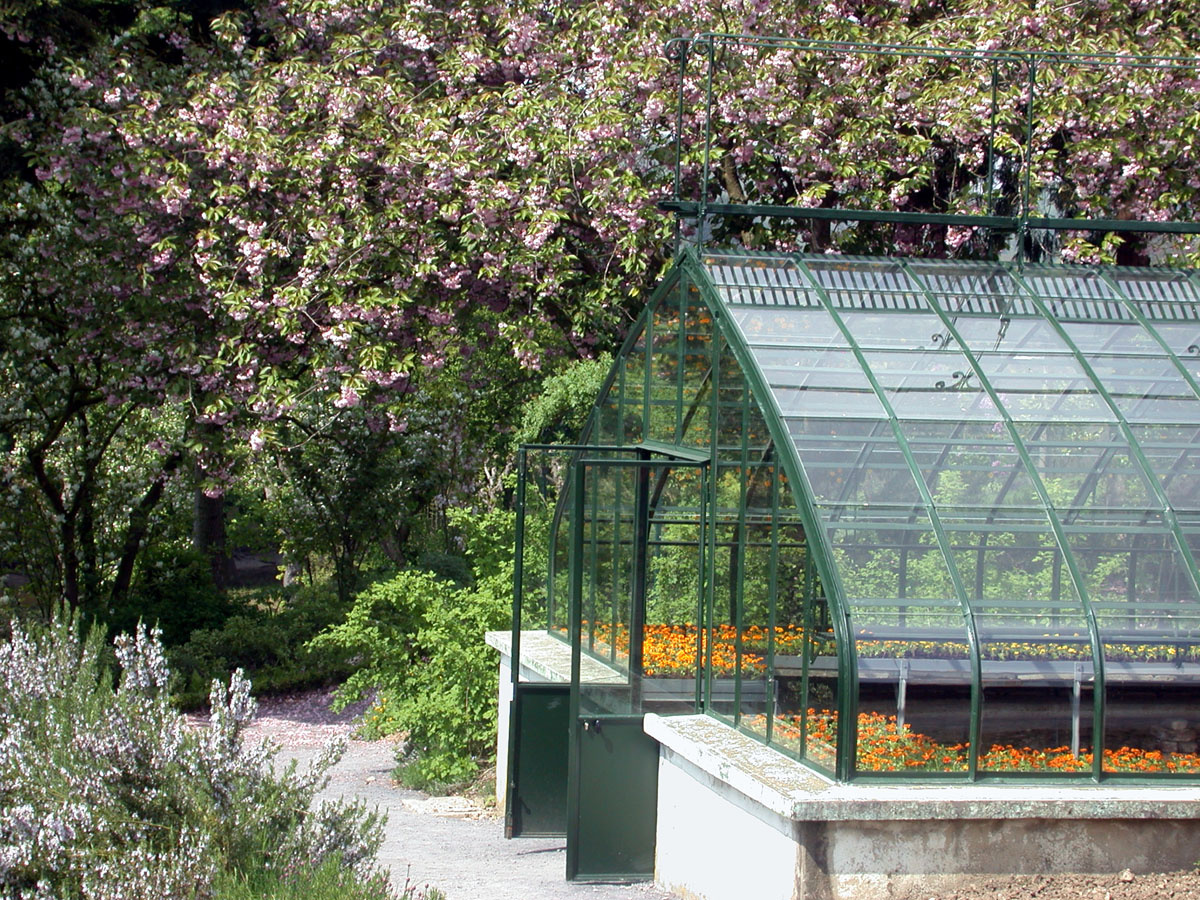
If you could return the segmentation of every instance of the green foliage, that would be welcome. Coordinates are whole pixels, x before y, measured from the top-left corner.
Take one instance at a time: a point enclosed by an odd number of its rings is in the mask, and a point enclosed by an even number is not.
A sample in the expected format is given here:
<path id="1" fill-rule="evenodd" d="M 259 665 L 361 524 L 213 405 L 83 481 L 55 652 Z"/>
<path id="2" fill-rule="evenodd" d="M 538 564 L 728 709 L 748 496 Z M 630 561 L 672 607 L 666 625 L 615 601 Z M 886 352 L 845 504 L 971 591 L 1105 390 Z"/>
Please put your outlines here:
<path id="1" fill-rule="evenodd" d="M 256 692 L 267 693 L 329 683 L 343 678 L 350 669 L 349 652 L 334 646 L 310 647 L 308 642 L 317 634 L 343 619 L 347 607 L 337 599 L 333 586 L 325 582 L 315 586 L 254 593 L 238 602 L 235 613 L 214 627 L 195 630 L 186 642 L 171 649 L 170 656 L 175 678 L 173 686 L 176 698 L 185 708 L 202 704 L 212 679 L 224 679 L 237 668 L 249 672 Z"/>
<path id="2" fill-rule="evenodd" d="M 484 632 L 509 625 L 512 568 L 511 553 L 513 514 L 506 512 L 468 513 L 452 512 L 451 523 L 463 534 L 474 582 L 462 587 L 429 571 L 408 570 L 372 585 L 358 595 L 344 622 L 320 634 L 309 646 L 318 650 L 336 649 L 354 656 L 359 666 L 339 692 L 339 703 L 352 702 L 375 690 L 379 697 L 364 726 L 373 734 L 407 732 L 408 754 L 400 775 L 410 786 L 429 787 L 468 780 L 478 768 L 476 760 L 491 753 L 496 727 L 495 697 L 497 673 L 495 654 L 484 644 Z"/>
<path id="3" fill-rule="evenodd" d="M 263 870 L 247 873 L 226 873 L 214 888 L 214 900 L 445 900 L 445 895 L 436 888 L 419 888 L 414 885 L 406 885 L 399 895 L 392 890 L 385 875 L 381 873 L 369 878 L 357 878 L 342 865 L 341 860 L 335 857 L 315 865 L 299 859 L 281 871 Z"/>
<path id="4" fill-rule="evenodd" d="M 564 371 L 545 380 L 540 393 L 523 406 L 520 424 L 513 438 L 514 445 L 525 443 L 572 443 L 578 440 L 586 420 L 612 366 L 612 355 L 605 353 L 593 359 L 580 360 L 571 364 Z"/>
<path id="5" fill-rule="evenodd" d="M 187 545 L 164 544 L 152 546 L 139 561 L 138 571 L 129 596 L 113 604 L 104 624 L 115 633 L 131 632 L 140 620 L 161 628 L 164 643 L 169 646 L 183 644 L 195 630 L 218 628 L 233 611 L 233 605 L 214 583 L 209 562 L 204 554 Z"/>

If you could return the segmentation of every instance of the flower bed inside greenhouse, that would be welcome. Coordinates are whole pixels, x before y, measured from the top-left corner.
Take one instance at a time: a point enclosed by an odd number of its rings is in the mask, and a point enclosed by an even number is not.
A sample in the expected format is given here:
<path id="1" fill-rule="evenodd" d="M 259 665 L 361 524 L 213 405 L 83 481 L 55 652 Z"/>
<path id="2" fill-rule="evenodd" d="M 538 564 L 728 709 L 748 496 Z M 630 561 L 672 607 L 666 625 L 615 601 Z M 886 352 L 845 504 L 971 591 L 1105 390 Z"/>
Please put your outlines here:
<path id="1" fill-rule="evenodd" d="M 857 765 L 860 770 L 883 772 L 966 772 L 968 765 L 968 746 L 964 744 L 944 744 L 897 722 L 897 717 L 874 713 L 859 714 L 857 727 L 858 745 Z M 980 770 L 1003 772 L 1088 772 L 1092 769 L 1093 755 L 1089 752 L 1072 753 L 1070 747 L 1033 748 L 994 744 L 978 758 Z M 1105 771 L 1133 773 L 1200 772 L 1200 753 L 1165 753 L 1161 751 L 1123 747 L 1105 751 L 1103 763 Z M 775 721 L 774 727 L 781 740 L 799 742 L 807 721 L 807 740 L 832 746 L 836 740 L 837 712 L 828 710 L 810 710 L 806 719 L 796 716 Z M 765 720 L 745 723 L 754 731 L 765 726 Z"/>

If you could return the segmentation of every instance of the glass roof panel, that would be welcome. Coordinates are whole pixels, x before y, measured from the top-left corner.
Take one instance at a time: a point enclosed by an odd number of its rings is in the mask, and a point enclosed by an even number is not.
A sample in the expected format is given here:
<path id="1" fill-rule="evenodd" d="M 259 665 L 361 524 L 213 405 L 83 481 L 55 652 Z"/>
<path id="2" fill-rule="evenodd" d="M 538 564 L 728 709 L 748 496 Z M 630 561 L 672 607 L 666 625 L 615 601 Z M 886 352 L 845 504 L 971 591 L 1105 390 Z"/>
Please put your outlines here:
<path id="1" fill-rule="evenodd" d="M 785 419 L 786 423 L 817 502 L 836 508 L 846 505 L 864 505 L 909 507 L 920 503 L 920 494 L 889 421 L 885 419 L 848 421 L 836 418 L 806 417 Z"/>
<path id="2" fill-rule="evenodd" d="M 931 522 L 923 508 L 877 510 L 866 506 L 851 509 L 820 506 L 818 512 L 826 526 L 845 596 L 852 609 L 898 607 L 902 605 L 920 606 L 927 603 L 952 610 L 947 614 L 961 622 L 962 614 L 948 567 L 936 541 Z M 906 565 L 898 564 L 902 554 Z"/>
<path id="3" fill-rule="evenodd" d="M 991 422 L 902 422 L 902 428 L 923 478 L 938 509 L 971 509 L 987 512 L 1001 508 L 1042 509 L 1041 501 L 1004 424 L 998 418 Z"/>
<path id="4" fill-rule="evenodd" d="M 970 346 L 984 375 L 994 389 L 1001 403 L 1014 420 L 1043 421 L 1050 419 L 1077 421 L 1111 421 L 1115 418 L 1077 360 L 1070 356 L 1035 352 L 1023 348 L 1014 350 L 992 350 L 977 346 Z"/>
<path id="5" fill-rule="evenodd" d="M 733 305 L 731 309 L 733 318 L 750 344 L 757 346 L 802 346 L 818 348 L 831 345 L 840 346 L 845 345 L 838 328 L 832 317 L 824 309 L 809 307 L 792 307 Z"/>
<path id="6" fill-rule="evenodd" d="M 952 546 L 956 565 L 970 595 L 973 610 L 994 610 L 1002 608 L 1021 611 L 1014 614 L 1023 625 L 1040 615 L 1031 611 L 1043 607 L 1053 609 L 1056 616 L 1071 610 L 1080 618 L 1084 612 L 1049 523 L 1041 510 L 1002 509 L 996 510 L 971 510 L 965 509 L 941 511 L 939 515 Z"/>
<path id="7" fill-rule="evenodd" d="M 1162 339 L 1169 349 L 1179 360 L 1194 380 L 1200 381 L 1200 322 L 1196 321 L 1173 322 L 1169 321 L 1151 321 L 1151 326 Z"/>
<path id="8" fill-rule="evenodd" d="M 1068 521 L 1084 509 L 1125 509 L 1142 510 L 1156 507 L 1157 503 L 1141 469 L 1134 459 L 1129 444 L 1116 424 L 1040 424 L 1018 423 L 1016 429 L 1055 509 L 1059 511 L 1064 521 Z"/>
<path id="9" fill-rule="evenodd" d="M 850 349 L 827 349 L 763 350 L 752 346 L 751 350 L 783 416 L 830 416 L 851 419 L 863 418 L 876 419 L 885 415 L 884 410 L 868 378 Z"/>
<path id="10" fill-rule="evenodd" d="M 1189 510 L 1200 510 L 1200 422 L 1189 425 L 1147 426 L 1133 425 L 1131 429 L 1151 468 L 1159 480 L 1163 491 L 1172 507 L 1179 513 Z"/>

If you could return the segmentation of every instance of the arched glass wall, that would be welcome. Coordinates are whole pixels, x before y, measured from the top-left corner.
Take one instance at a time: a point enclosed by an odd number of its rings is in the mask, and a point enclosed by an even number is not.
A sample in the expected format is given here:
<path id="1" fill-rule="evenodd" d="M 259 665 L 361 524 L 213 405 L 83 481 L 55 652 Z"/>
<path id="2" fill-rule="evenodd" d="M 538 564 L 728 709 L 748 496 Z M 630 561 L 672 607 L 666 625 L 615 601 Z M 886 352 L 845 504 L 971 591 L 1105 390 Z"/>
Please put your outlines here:
<path id="1" fill-rule="evenodd" d="M 1194 275 L 1182 270 L 1094 269 L 892 259 L 712 253 L 682 256 L 625 344 L 583 444 L 656 461 L 640 514 L 626 470 L 598 467 L 582 510 L 585 650 L 629 677 L 659 682 L 641 695 L 679 698 L 839 778 L 977 779 L 1018 774 L 1081 779 L 1200 775 L 1196 736 L 1200 690 L 1200 591 L 1194 554 L 1200 551 L 1200 295 Z M 631 611 L 622 549 L 645 539 L 640 612 Z M 553 576 L 546 593 L 551 630 L 566 630 L 568 597 Z M 561 571 L 570 503 L 561 501 L 550 542 Z"/>

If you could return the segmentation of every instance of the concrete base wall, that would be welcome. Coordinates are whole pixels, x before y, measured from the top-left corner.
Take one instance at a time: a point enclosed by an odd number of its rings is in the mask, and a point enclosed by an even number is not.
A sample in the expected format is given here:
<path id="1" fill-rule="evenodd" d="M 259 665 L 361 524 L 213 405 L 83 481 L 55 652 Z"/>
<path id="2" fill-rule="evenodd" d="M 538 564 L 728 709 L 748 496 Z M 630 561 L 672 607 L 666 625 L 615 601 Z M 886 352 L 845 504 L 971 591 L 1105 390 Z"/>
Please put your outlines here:
<path id="1" fill-rule="evenodd" d="M 916 888 L 932 893 L 969 887 L 974 876 L 997 874 L 1160 872 L 1191 868 L 1200 854 L 1200 789 L 1191 786 L 1135 787 L 1017 785 L 1011 786 L 884 787 L 832 784 L 799 764 L 706 717 L 648 718 L 645 730 L 660 741 L 656 882 L 680 897 L 699 900 L 869 900 Z"/>
<path id="2" fill-rule="evenodd" d="M 801 867 L 801 850 L 793 833 L 793 822 L 753 802 L 667 748 L 660 749 L 655 872 L 656 883 L 680 897 L 708 900 L 794 900 Z"/>

